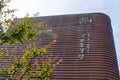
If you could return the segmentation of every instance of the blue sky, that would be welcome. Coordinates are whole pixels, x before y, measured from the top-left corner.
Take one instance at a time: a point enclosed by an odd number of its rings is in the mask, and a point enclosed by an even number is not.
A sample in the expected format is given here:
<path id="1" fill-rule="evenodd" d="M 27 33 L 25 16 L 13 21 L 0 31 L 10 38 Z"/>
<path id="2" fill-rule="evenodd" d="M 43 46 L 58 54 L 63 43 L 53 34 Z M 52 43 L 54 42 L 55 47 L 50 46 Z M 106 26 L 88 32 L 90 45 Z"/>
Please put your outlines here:
<path id="1" fill-rule="evenodd" d="M 111 23 L 112 25 L 114 38 L 115 44 L 117 55 L 119 66 L 120 68 L 120 36 L 119 38 L 120 34 L 120 15 L 119 17 L 120 9 L 120 0 L 11 0 L 9 7 L 12 9 L 18 9 L 20 10 L 15 13 L 18 17 L 24 17 L 28 12 L 30 16 L 32 16 L 37 12 L 39 12 L 39 16 L 57 15 L 72 14 L 90 13 L 94 13 L 98 12 L 107 14 L 111 19 Z"/>

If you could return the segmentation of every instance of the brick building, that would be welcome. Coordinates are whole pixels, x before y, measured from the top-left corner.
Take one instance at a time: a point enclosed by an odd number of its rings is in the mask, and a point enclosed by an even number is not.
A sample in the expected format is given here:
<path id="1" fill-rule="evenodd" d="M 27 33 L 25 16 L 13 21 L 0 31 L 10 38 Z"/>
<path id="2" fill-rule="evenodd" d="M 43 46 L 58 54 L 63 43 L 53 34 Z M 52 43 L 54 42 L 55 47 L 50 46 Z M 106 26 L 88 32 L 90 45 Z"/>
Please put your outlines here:
<path id="1" fill-rule="evenodd" d="M 52 29 L 53 33 L 49 33 L 53 36 L 45 35 L 38 36 L 43 39 L 42 40 L 40 43 L 38 40 L 38 46 L 44 45 L 47 44 L 55 38 L 57 41 L 55 45 L 52 45 L 50 49 L 49 50 L 49 55 L 50 57 L 54 57 L 59 56 L 58 58 L 63 59 L 63 62 L 56 67 L 51 79 L 52 80 L 119 80 L 119 75 L 117 62 L 115 49 L 114 44 L 112 31 L 110 18 L 107 15 L 99 13 L 95 13 L 93 14 L 81 14 L 69 15 L 53 16 L 39 17 L 37 18 L 37 22 L 43 22 L 48 25 L 49 28 Z M 9 61 L 12 57 L 12 55 L 10 55 L 10 56 L 6 58 Z M 30 42 L 25 42 L 27 43 L 19 46 L 25 46 Z M 15 46 L 10 46 L 9 48 L 10 50 Z M 2 62 L 0 65 L 3 65 Z M 16 54 L 14 55 L 19 55 L 17 54 Z"/>
<path id="2" fill-rule="evenodd" d="M 52 78 L 56 80 L 119 80 L 119 75 L 117 62 L 115 49 L 114 44 L 110 18 L 107 15 L 99 13 L 96 13 L 92 14 L 81 14 L 71 15 L 53 16 L 41 17 L 37 18 L 37 21 L 42 21 L 50 27 L 53 31 L 53 32 L 57 34 L 57 43 L 53 46 L 51 47 L 49 53 L 53 56 L 59 55 L 60 56 L 58 57 L 63 59 L 63 62 L 56 68 L 55 73 L 56 74 L 53 74 Z M 44 35 L 43 39 L 44 43 L 39 43 L 41 44 L 45 44 L 51 40 L 53 38 L 46 38 Z"/>

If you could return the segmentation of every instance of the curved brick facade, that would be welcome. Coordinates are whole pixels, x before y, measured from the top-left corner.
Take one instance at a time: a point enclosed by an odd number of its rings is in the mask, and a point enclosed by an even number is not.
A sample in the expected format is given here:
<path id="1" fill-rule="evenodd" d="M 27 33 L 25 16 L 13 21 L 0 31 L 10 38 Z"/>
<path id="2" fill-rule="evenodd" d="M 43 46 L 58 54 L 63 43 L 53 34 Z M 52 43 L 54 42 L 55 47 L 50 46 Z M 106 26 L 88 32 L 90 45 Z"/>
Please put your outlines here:
<path id="1" fill-rule="evenodd" d="M 118 71 L 118 67 L 116 58 L 116 54 L 114 44 L 113 37 L 112 33 L 111 22 L 108 16 L 100 13 L 101 14 L 85 14 L 71 15 L 55 16 L 51 16 L 38 18 L 37 22 L 38 21 L 44 21 L 51 29 L 52 27 L 53 32 L 57 34 L 57 43 L 53 46 L 51 48 L 49 52 L 50 52 L 50 56 L 53 57 L 56 55 L 58 55 L 60 56 L 58 57 L 63 59 L 63 62 L 56 68 L 55 73 L 52 77 L 53 79 L 60 80 L 119 80 Z M 46 37 L 42 37 L 45 42 L 44 44 L 45 44 L 53 38 L 50 38 L 46 39 Z"/>
<path id="2" fill-rule="evenodd" d="M 56 16 L 38 17 L 37 19 L 37 22 L 43 22 L 49 26 L 49 28 L 51 28 L 54 34 L 53 33 L 53 37 L 57 39 L 57 41 L 55 45 L 51 46 L 51 47 L 49 50 L 49 56 L 51 57 L 55 57 L 59 55 L 58 59 L 63 59 L 63 62 L 56 67 L 53 75 L 52 76 L 51 80 L 119 80 L 118 66 L 117 63 L 116 55 L 113 38 L 112 33 L 111 22 L 109 18 L 109 17 L 104 14 L 78 14 L 74 15 L 70 15 Z M 38 46 L 40 46 L 48 43 L 53 40 L 51 36 L 47 35 L 42 35 L 38 37 L 40 37 L 42 38 L 42 42 L 38 42 Z M 13 58 L 12 57 L 12 55 L 9 56 L 8 58 L 7 56 L 8 62 L 5 63 L 9 63 L 9 59 Z M 30 42 L 25 42 L 27 43 L 19 46 L 25 46 Z M 10 52 L 14 46 L 10 46 L 9 48 Z M 4 63 L 0 63 L 1 67 L 3 64 Z M 18 55 L 18 53 L 14 54 L 17 55 Z M 9 53 L 10 55 L 11 53 L 11 52 Z"/>

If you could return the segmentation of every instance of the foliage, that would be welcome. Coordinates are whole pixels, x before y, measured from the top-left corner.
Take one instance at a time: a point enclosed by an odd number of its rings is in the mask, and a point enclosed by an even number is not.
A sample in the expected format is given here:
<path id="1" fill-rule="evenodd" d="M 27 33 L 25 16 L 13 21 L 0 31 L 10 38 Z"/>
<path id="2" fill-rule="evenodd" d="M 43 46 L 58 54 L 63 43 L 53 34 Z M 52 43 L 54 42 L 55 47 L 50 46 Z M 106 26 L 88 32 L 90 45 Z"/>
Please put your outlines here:
<path id="1" fill-rule="evenodd" d="M 7 0 L 6 1 L 2 0 L 0 2 L 0 17 L 1 15 L 0 24 L 0 44 L 4 46 L 0 48 L 0 59 L 1 63 L 5 63 L 3 64 L 5 65 L 1 66 L 0 75 L 3 75 L 1 76 L 5 78 L 3 79 L 16 80 L 34 80 L 32 79 L 39 80 L 49 80 L 53 71 L 57 64 L 58 65 L 61 61 L 62 63 L 62 59 L 61 59 L 58 61 L 56 61 L 56 58 L 58 57 L 53 58 L 49 58 L 47 54 L 48 52 L 48 48 L 57 41 L 55 40 L 46 46 L 41 47 L 37 47 L 35 42 L 34 44 L 33 42 L 32 46 L 25 46 L 27 47 L 18 52 L 21 52 L 22 56 L 18 55 L 17 56 L 13 55 L 13 59 L 10 60 L 11 63 L 7 65 L 7 61 L 6 56 L 11 56 L 7 54 L 7 49 L 6 45 L 9 46 L 10 46 L 13 44 L 24 44 L 25 41 L 31 41 L 40 40 L 36 38 L 38 37 L 37 36 L 48 32 L 52 30 L 47 30 L 43 24 L 41 23 L 35 23 L 35 19 L 34 17 L 30 17 L 26 16 L 25 17 L 21 19 L 17 19 L 13 14 L 15 10 L 11 10 L 3 11 L 2 8 L 4 8 L 9 1 Z M 17 52 L 16 47 L 12 53 L 16 53 Z M 12 17 L 12 19 L 8 17 L 7 16 L 7 15 L 11 15 Z M 19 47 L 19 46 L 20 45 L 16 46 Z"/>
<path id="2" fill-rule="evenodd" d="M 52 59 L 50 59 L 46 53 L 47 53 L 47 48 L 49 47 L 45 47 L 37 48 L 35 42 L 34 45 L 33 43 L 34 47 L 29 47 L 28 49 L 24 50 L 22 50 L 23 55 L 21 55 L 23 56 L 19 58 L 14 56 L 13 61 L 12 59 L 13 64 L 7 68 L 5 66 L 3 70 L 1 70 L 2 77 L 3 76 L 9 78 L 9 80 L 17 79 L 20 80 L 34 80 L 32 79 L 41 80 L 49 80 L 51 76 L 52 71 L 54 70 L 55 66 L 59 64 L 62 61 L 57 61 L 57 62 L 55 61 L 57 57 Z M 54 43 L 52 41 L 50 45 Z"/>
<path id="3" fill-rule="evenodd" d="M 38 23 L 34 24 L 35 20 L 36 19 L 32 17 L 30 18 L 27 16 L 25 17 L 24 18 L 20 20 L 16 19 L 12 20 L 8 19 L 7 21 L 7 18 L 5 22 L 2 22 L 2 25 L 0 25 L 0 37 L 1 43 L 13 43 L 11 44 L 16 43 L 24 43 L 25 40 L 34 40 L 37 34 L 40 34 L 48 31 L 41 28 L 44 28 L 42 23 Z"/>

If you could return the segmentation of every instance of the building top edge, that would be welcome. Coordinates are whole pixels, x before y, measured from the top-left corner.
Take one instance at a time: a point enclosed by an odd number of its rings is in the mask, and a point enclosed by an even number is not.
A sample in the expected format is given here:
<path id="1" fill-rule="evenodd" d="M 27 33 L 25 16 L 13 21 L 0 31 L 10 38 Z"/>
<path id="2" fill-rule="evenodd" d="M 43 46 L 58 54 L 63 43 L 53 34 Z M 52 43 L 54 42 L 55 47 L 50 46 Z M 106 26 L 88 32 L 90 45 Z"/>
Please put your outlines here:
<path id="1" fill-rule="evenodd" d="M 110 17 L 106 14 L 104 13 L 81 13 L 79 14 L 67 14 L 55 15 L 51 15 L 43 16 L 39 16 L 36 18 L 40 18 L 53 17 L 59 17 L 64 16 L 62 17 L 66 16 L 70 16 L 81 15 L 81 16 L 84 15 L 91 15 L 89 16 L 97 15 L 105 17 L 111 21 Z"/>
<path id="2" fill-rule="evenodd" d="M 57 19 L 62 20 L 66 20 L 75 19 L 75 17 L 77 21 L 78 20 L 81 18 L 81 19 L 84 18 L 92 19 L 92 22 L 97 23 L 103 23 L 103 24 L 111 26 L 110 23 L 111 25 L 111 20 L 109 16 L 107 14 L 103 13 L 83 13 L 81 14 L 67 14 L 59 15 L 45 16 L 40 16 L 36 17 L 36 21 L 50 21 L 59 20 Z"/>

